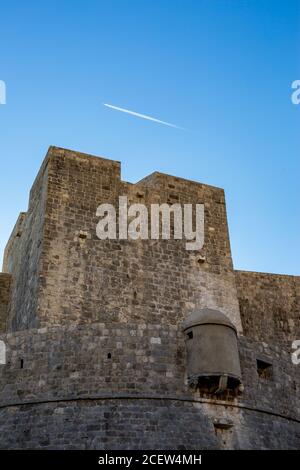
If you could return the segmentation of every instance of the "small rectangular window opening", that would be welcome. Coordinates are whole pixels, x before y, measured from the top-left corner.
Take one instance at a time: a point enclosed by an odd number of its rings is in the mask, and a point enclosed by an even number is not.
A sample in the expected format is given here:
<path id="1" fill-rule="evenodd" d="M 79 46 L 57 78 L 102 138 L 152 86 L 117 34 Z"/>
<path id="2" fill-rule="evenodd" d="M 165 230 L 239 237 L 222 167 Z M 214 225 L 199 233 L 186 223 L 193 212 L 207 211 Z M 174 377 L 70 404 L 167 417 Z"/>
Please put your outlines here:
<path id="1" fill-rule="evenodd" d="M 191 331 L 187 333 L 188 340 L 189 339 L 193 339 L 193 332 Z"/>
<path id="2" fill-rule="evenodd" d="M 272 379 L 273 375 L 273 368 L 272 364 L 266 362 L 261 360 L 257 360 L 257 372 L 259 377 L 264 379 L 268 379 L 268 380 Z"/>

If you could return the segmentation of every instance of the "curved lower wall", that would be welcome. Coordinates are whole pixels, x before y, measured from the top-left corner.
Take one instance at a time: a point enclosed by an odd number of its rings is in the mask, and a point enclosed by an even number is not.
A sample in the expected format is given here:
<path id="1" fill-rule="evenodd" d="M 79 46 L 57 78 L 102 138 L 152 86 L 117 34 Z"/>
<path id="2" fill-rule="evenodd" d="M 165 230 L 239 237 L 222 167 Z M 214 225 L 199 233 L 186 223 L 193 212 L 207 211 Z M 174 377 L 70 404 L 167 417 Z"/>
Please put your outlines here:
<path id="1" fill-rule="evenodd" d="M 2 448 L 38 448 L 73 449 L 196 449 L 200 448 L 211 449 L 218 447 L 217 439 L 214 435 L 212 422 L 199 410 L 195 410 L 192 404 L 166 400 L 136 399 L 104 399 L 75 402 L 51 403 L 36 405 L 24 405 L 20 407 L 13 407 L 4 411 L 0 412 L 0 420 L 5 419 L 6 435 L 2 444 Z"/>
<path id="2" fill-rule="evenodd" d="M 186 382 L 186 357 L 183 333 L 174 326 L 148 325 L 140 323 L 96 323 L 98 324 L 24 331 L 0 336 L 7 346 L 7 364 L 0 366 L 0 448 L 103 449 L 173 449 L 256 448 L 295 449 L 300 447 L 300 385 L 298 367 L 293 365 L 288 354 L 276 348 L 240 337 L 239 342 L 244 391 L 239 397 L 224 397 L 220 400 L 191 390 Z M 269 378 L 260 377 L 257 371 L 257 359 L 268 361 L 272 366 L 272 373 Z"/>

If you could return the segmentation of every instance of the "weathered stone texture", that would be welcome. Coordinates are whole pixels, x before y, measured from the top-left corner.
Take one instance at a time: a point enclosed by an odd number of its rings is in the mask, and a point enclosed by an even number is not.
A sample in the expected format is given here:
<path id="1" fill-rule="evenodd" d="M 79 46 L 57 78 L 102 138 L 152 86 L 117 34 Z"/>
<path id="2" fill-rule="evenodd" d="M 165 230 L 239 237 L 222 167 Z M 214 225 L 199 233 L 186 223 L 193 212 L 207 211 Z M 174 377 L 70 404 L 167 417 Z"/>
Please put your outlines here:
<path id="1" fill-rule="evenodd" d="M 10 274 L 0 273 L 0 333 L 6 331 L 6 327 L 8 311 L 9 302 L 10 300 L 11 276 Z"/>
<path id="2" fill-rule="evenodd" d="M 12 284 L 11 299 L 8 317 L 8 329 L 13 331 L 26 328 L 36 327 L 39 323 L 38 305 L 39 299 L 40 277 L 40 266 L 44 232 L 44 220 L 48 180 L 47 160 L 45 160 L 31 190 L 28 211 L 27 213 L 21 213 L 8 242 L 4 255 L 3 271 L 12 274 Z"/>
<path id="3" fill-rule="evenodd" d="M 203 414 L 200 410 L 196 410 L 191 403 L 183 403 L 161 400 L 152 400 L 108 399 L 106 400 L 87 400 L 83 402 L 69 402 L 53 404 L 49 403 L 35 406 L 25 405 L 19 408 L 14 407 L 4 410 L 0 410 L 0 422 L 6 421 L 6 432 L 2 439 L 2 449 L 57 449 L 80 450 L 93 449 L 97 450 L 164 449 L 218 449 L 218 440 L 214 435 L 213 425 Z M 45 421 L 43 417 L 47 417 L 47 427 Z"/>
<path id="4" fill-rule="evenodd" d="M 149 448 L 157 442 L 146 429 L 154 423 L 159 433 L 165 434 L 157 448 L 179 448 L 183 445 L 190 448 L 207 448 L 221 445 L 220 441 L 215 442 L 213 427 L 215 420 L 228 419 L 232 425 L 225 438 L 232 432 L 236 436 L 226 443 L 231 448 L 259 448 L 270 447 L 295 448 L 300 445 L 300 378 L 287 353 L 241 336 L 239 344 L 244 391 L 240 396 L 214 397 L 196 392 L 188 387 L 186 377 L 186 352 L 183 332 L 173 326 L 132 323 L 124 324 L 98 323 L 78 326 L 46 328 L 9 334 L 0 336 L 7 343 L 7 366 L 0 368 L 0 424 L 0 448 L 31 446 L 34 438 L 36 448 L 44 445 L 50 448 L 76 446 L 81 438 L 85 437 L 80 445 L 103 448 L 127 447 L 140 448 Z M 261 379 L 257 373 L 256 360 L 262 358 L 274 366 L 272 379 Z M 121 429 L 111 426 L 111 402 L 115 403 L 114 408 Z M 127 441 L 121 431 L 127 421 L 129 435 Z M 180 440 L 174 428 L 185 430 Z M 86 408 L 95 406 L 94 414 L 87 414 Z M 94 433 L 89 434 L 84 426 L 93 426 Z M 22 438 L 22 429 L 28 436 L 28 442 Z M 12 432 L 6 433 L 8 422 Z M 193 405 L 198 411 L 193 417 Z M 104 424 L 101 417 L 103 413 L 106 418 Z M 69 424 L 64 423 L 67 415 Z M 47 425 L 43 424 L 47 415 Z M 61 408 L 67 411 L 56 411 Z"/>
<path id="5" fill-rule="evenodd" d="M 48 155 L 49 162 L 48 191 L 45 219 L 44 245 L 40 275 L 42 287 L 39 297 L 40 325 L 101 321 L 100 311 L 105 310 L 107 317 L 122 322 L 131 319 L 138 319 L 178 324 L 193 306 L 209 306 L 223 309 L 240 330 L 240 321 L 227 227 L 227 222 L 223 190 L 156 173 L 150 183 L 142 181 L 134 186 L 120 181 L 120 165 L 115 162 L 53 148 Z M 140 241 L 99 240 L 96 235 L 96 210 L 99 204 L 109 202 L 118 205 L 118 196 L 127 195 L 129 204 L 133 202 L 154 203 L 174 202 L 187 203 L 205 203 L 206 209 L 206 242 L 202 254 L 206 259 L 204 263 L 199 263 L 199 253 L 189 252 L 185 249 L 185 242 L 176 240 Z"/>
<path id="6" fill-rule="evenodd" d="M 292 342 L 296 339 L 300 339 L 300 277 L 272 274 L 238 271 L 236 271 L 236 280 L 241 316 L 244 332 L 247 337 L 267 343 L 276 344 L 290 351 Z"/>
<path id="7" fill-rule="evenodd" d="M 300 448 L 300 366 L 293 365 L 291 359 L 291 342 L 300 338 L 299 277 L 233 271 L 223 190 L 156 172 L 135 184 L 122 182 L 120 172 L 120 163 L 51 146 L 31 191 L 28 213 L 21 213 L 5 251 L 4 274 L 0 275 L 0 334 L 7 347 L 7 364 L 0 366 L 0 448 L 99 449 L 127 449 Z M 118 206 L 118 196 L 128 196 L 128 203 L 188 203 L 205 205 L 205 243 L 201 252 L 186 251 L 184 240 L 100 241 L 96 235 L 96 209 L 101 203 L 108 202 Z M 181 324 L 193 309 L 204 307 L 218 309 L 227 315 L 237 328 L 243 391 L 214 395 L 188 387 L 185 336 Z"/>

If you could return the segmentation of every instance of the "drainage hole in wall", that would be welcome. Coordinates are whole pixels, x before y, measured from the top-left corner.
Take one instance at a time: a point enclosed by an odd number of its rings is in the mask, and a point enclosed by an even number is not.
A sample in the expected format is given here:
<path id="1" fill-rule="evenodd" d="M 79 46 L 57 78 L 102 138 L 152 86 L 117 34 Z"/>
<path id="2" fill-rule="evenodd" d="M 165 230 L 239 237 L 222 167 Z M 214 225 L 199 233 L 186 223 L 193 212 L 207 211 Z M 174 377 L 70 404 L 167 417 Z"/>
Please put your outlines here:
<path id="1" fill-rule="evenodd" d="M 259 377 L 263 379 L 271 380 L 273 376 L 273 368 L 272 364 L 266 362 L 258 359 L 257 362 L 257 372 Z"/>

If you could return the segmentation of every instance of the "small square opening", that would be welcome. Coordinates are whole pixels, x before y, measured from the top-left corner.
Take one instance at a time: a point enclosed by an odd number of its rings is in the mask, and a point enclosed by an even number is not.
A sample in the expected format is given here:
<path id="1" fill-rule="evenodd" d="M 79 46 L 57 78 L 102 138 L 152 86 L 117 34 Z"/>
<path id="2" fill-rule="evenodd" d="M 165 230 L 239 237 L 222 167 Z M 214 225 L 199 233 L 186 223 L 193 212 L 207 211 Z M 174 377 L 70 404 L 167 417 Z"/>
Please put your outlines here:
<path id="1" fill-rule="evenodd" d="M 81 239 L 86 239 L 87 238 L 87 234 L 85 233 L 81 233 L 77 236 Z"/>
<path id="2" fill-rule="evenodd" d="M 189 339 L 193 339 L 193 331 L 191 331 L 187 333 L 187 338 Z"/>
<path id="3" fill-rule="evenodd" d="M 261 360 L 257 360 L 257 371 L 259 378 L 271 380 L 273 377 L 273 368 L 272 364 L 266 362 Z"/>

